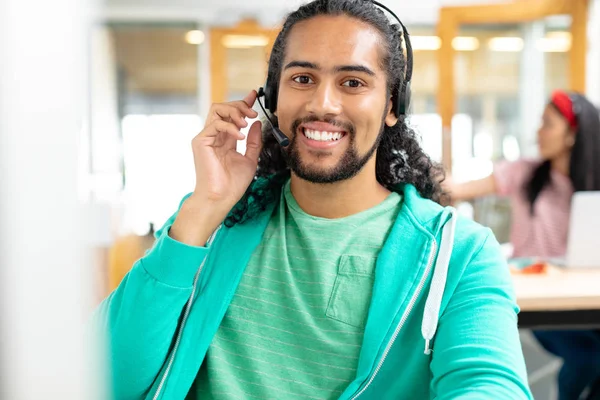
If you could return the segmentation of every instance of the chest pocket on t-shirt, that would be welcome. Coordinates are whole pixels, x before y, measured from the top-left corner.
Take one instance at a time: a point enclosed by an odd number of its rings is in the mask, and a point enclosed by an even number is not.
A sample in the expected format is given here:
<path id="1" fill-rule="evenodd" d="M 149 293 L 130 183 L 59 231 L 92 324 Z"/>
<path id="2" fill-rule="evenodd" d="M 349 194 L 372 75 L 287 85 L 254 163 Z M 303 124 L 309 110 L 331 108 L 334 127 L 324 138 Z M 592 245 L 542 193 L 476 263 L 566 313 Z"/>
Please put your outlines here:
<path id="1" fill-rule="evenodd" d="M 355 327 L 364 328 L 371 300 L 375 268 L 377 258 L 351 255 L 344 255 L 340 258 L 337 276 L 331 294 L 326 312 L 326 316 Z"/>

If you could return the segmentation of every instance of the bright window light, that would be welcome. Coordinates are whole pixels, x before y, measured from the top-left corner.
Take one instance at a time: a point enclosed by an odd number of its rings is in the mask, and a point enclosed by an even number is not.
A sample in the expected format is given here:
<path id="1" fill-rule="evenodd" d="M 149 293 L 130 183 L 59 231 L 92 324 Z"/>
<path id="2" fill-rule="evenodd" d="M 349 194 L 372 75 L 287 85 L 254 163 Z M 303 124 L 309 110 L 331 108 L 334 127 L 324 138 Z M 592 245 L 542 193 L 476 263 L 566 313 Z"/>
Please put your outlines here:
<path id="1" fill-rule="evenodd" d="M 205 38 L 205 34 L 201 31 L 197 30 L 192 30 L 188 32 L 187 31 L 185 38 L 186 42 L 190 44 L 197 45 L 198 45 L 204 42 Z"/>
<path id="2" fill-rule="evenodd" d="M 482 179 L 490 175 L 493 171 L 493 162 L 490 160 L 481 158 L 474 157 L 466 159 L 458 160 L 453 160 L 452 176 L 455 182 L 459 183 Z"/>
<path id="3" fill-rule="evenodd" d="M 523 49 L 524 45 L 523 39 L 519 37 L 494 37 L 489 40 L 488 45 L 489 49 L 493 51 L 500 52 L 519 52 Z"/>
<path id="4" fill-rule="evenodd" d="M 224 36 L 222 40 L 222 44 L 227 48 L 236 48 L 240 49 L 256 47 L 263 47 L 267 45 L 269 41 L 268 37 L 260 35 L 234 35 L 232 34 Z"/>
<path id="5" fill-rule="evenodd" d="M 423 150 L 436 162 L 441 162 L 442 156 L 442 124 L 441 117 L 437 114 L 430 113 L 428 114 L 414 114 L 410 116 L 410 125 L 417 133 L 420 138 L 420 143 Z"/>
<path id="6" fill-rule="evenodd" d="M 507 135 L 509 136 L 504 137 L 502 144 L 504 158 L 510 161 L 515 161 L 520 158 L 520 148 L 519 143 L 516 137 L 511 135 Z"/>
<path id="7" fill-rule="evenodd" d="M 410 40 L 413 50 L 418 51 L 433 51 L 438 50 L 441 46 L 441 39 L 436 36 L 411 36 Z"/>
<path id="8" fill-rule="evenodd" d="M 570 32 L 562 32 L 559 31 L 555 32 L 549 32 L 545 37 L 538 40 L 537 45 L 537 50 L 544 52 L 567 52 L 571 49 L 572 38 Z"/>
<path id="9" fill-rule="evenodd" d="M 472 117 L 466 114 L 457 114 L 453 116 L 451 124 L 452 136 L 452 156 L 453 160 L 462 160 L 471 158 L 473 155 L 472 147 L 473 135 L 473 121 Z"/>
<path id="10" fill-rule="evenodd" d="M 455 37 L 452 42 L 453 48 L 457 51 L 476 51 L 479 47 L 479 40 L 475 37 Z"/>
<path id="11" fill-rule="evenodd" d="M 482 159 L 486 159 L 491 160 L 493 156 L 493 139 L 491 133 L 485 131 L 481 131 L 474 135 L 473 144 L 473 149 L 474 157 Z"/>
<path id="12" fill-rule="evenodd" d="M 183 196 L 194 189 L 195 177 L 191 140 L 201 130 L 202 120 L 196 115 L 128 115 L 122 120 L 125 180 L 124 197 L 124 219 L 123 224 L 126 230 L 141 233 L 147 232 L 149 223 L 153 223 L 158 230 L 175 210 Z"/>
<path id="13" fill-rule="evenodd" d="M 411 36 L 411 42 L 413 50 L 418 51 L 434 51 L 440 49 L 441 45 L 441 39 L 437 36 L 420 36 Z M 479 40 L 474 37 L 455 37 L 451 43 L 455 51 L 473 51 L 479 48 Z"/>

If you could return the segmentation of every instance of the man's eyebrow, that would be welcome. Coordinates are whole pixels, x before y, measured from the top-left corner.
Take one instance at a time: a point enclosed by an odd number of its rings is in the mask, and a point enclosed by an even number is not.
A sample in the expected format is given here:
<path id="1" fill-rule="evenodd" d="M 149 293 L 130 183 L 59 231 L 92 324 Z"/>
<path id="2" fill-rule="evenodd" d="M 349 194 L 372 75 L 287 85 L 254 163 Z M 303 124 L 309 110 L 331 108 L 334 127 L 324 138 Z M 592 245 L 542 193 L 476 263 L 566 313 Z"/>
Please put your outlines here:
<path id="1" fill-rule="evenodd" d="M 342 65 L 334 67 L 334 72 L 361 72 L 366 74 L 370 76 L 376 76 L 375 72 L 369 68 L 363 65 Z M 296 67 L 297 68 L 315 69 L 316 70 L 320 69 L 319 65 L 311 62 L 295 60 L 288 63 L 284 68 L 285 70 Z"/>
<path id="2" fill-rule="evenodd" d="M 344 65 L 336 67 L 335 68 L 335 72 L 360 72 L 368 74 L 366 75 L 374 76 L 376 75 L 374 71 L 373 71 L 367 67 L 362 65 Z"/>
<path id="3" fill-rule="evenodd" d="M 288 70 L 287 69 L 296 67 L 312 69 L 319 69 L 319 67 L 317 64 L 305 61 L 290 61 L 284 68 L 284 70 Z"/>

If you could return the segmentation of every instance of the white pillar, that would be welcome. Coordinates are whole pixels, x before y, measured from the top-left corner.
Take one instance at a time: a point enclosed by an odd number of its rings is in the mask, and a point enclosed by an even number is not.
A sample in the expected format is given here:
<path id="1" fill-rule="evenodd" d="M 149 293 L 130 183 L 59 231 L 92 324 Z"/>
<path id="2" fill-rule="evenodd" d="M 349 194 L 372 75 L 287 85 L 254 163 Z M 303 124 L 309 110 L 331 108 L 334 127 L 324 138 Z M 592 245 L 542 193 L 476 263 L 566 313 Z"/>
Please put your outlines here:
<path id="1" fill-rule="evenodd" d="M 537 41 L 545 36 L 545 30 L 544 21 L 537 21 L 530 23 L 524 24 L 522 28 L 522 33 L 524 41 L 524 46 L 521 57 L 519 91 L 521 125 L 521 129 L 519 141 L 521 149 L 521 156 L 529 157 L 537 155 L 536 132 L 547 100 L 545 97 L 545 64 L 544 53 L 540 51 L 536 48 Z"/>
<path id="2" fill-rule="evenodd" d="M 586 93 L 587 97 L 598 107 L 600 107 L 600 0 L 592 0 L 590 3 L 588 25 L 588 52 L 587 56 Z"/>
<path id="3" fill-rule="evenodd" d="M 90 171 L 92 175 L 92 182 L 91 195 L 93 201 L 116 201 L 122 189 L 122 144 L 119 109 L 118 79 L 115 44 L 111 29 L 101 23 L 97 23 L 90 27 L 89 53 L 90 67 L 90 105 L 89 109 L 90 119 L 90 146 L 93 151 L 90 152 Z M 105 198 L 99 198 L 98 194 L 102 194 Z M 110 190 L 106 187 L 110 181 Z"/>
<path id="4" fill-rule="evenodd" d="M 495 95 L 491 94 L 484 94 L 481 99 L 482 103 L 482 119 L 484 130 L 489 137 L 489 142 L 491 146 L 489 156 L 492 161 L 498 158 L 502 155 L 502 143 L 500 137 L 501 133 L 498 126 L 497 105 L 497 100 Z"/>
<path id="5" fill-rule="evenodd" d="M 205 40 L 198 48 L 198 89 L 198 102 L 199 114 L 203 122 L 208 114 L 212 100 L 211 95 L 211 67 L 210 60 L 211 56 L 210 41 L 210 32 L 209 25 L 204 23 L 200 22 L 199 27 L 205 35 Z"/>
<path id="6" fill-rule="evenodd" d="M 78 195 L 78 177 L 83 175 L 78 160 L 78 143 L 81 139 L 87 102 L 85 43 L 87 36 L 85 20 L 91 1 L 71 0 L 1 0 L 0 5 L 0 337 L 1 398 L 14 400 L 53 399 L 95 399 L 97 394 L 88 392 L 90 362 L 84 355 L 84 323 L 88 316 L 90 285 L 87 279 L 89 265 L 82 247 Z"/>

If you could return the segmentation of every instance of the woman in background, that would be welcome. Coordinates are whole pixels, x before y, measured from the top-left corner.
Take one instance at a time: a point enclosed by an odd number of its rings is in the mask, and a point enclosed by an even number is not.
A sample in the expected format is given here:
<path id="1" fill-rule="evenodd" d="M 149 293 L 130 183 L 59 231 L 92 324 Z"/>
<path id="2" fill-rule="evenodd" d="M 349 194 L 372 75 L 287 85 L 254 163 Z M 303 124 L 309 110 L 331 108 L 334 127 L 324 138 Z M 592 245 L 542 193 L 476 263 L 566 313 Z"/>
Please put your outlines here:
<path id="1" fill-rule="evenodd" d="M 566 252 L 571 200 L 575 191 L 600 191 L 600 117 L 597 109 L 581 94 L 555 91 L 544 111 L 541 126 L 538 131 L 538 143 L 540 160 L 520 160 L 513 162 L 501 162 L 495 165 L 492 175 L 480 180 L 459 184 L 454 184 L 450 178 L 444 185 L 453 201 L 468 200 L 492 194 L 511 197 L 512 220 L 510 238 L 513 249 L 513 257 L 536 257 L 547 258 L 564 257 Z M 558 378 L 559 400 L 575 400 L 600 378 L 600 331 L 534 331 L 534 335 L 545 349 L 562 358 L 564 362 Z"/>

